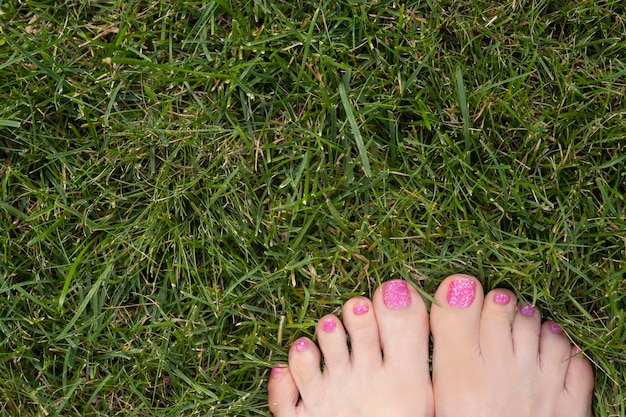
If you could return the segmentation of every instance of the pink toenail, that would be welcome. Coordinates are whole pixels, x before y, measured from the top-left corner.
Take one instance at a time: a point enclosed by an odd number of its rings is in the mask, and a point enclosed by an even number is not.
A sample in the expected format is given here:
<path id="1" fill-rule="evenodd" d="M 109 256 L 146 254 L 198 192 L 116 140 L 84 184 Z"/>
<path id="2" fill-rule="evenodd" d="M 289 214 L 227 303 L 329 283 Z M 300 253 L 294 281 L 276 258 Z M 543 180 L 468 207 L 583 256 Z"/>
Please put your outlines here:
<path id="1" fill-rule="evenodd" d="M 508 294 L 502 293 L 497 293 L 494 295 L 494 299 L 495 303 L 502 305 L 507 305 L 510 301 L 510 297 Z"/>
<path id="2" fill-rule="evenodd" d="M 359 315 L 361 315 L 367 313 L 369 310 L 369 305 L 367 304 L 357 303 L 353 306 L 353 310 L 354 314 Z"/>
<path id="3" fill-rule="evenodd" d="M 581 348 L 576 344 L 574 344 L 575 355 L 576 354 L 580 354 L 581 350 Z"/>
<path id="4" fill-rule="evenodd" d="M 294 344 L 297 351 L 302 352 L 306 350 L 308 348 L 309 344 L 308 340 L 306 339 L 298 339 Z"/>
<path id="5" fill-rule="evenodd" d="M 560 333 L 563 331 L 561 326 L 556 323 L 552 322 L 549 322 L 548 325 L 551 331 L 555 333 Z"/>
<path id="6" fill-rule="evenodd" d="M 337 326 L 337 321 L 333 318 L 326 318 L 328 319 L 324 319 L 322 323 L 322 327 L 324 331 L 331 332 L 335 330 Z"/>
<path id="7" fill-rule="evenodd" d="M 459 279 L 454 279 L 450 282 L 447 295 L 448 304 L 453 307 L 463 308 L 468 307 L 474 302 L 476 287 L 476 282 L 471 279 L 461 278 Z"/>
<path id="8" fill-rule="evenodd" d="M 280 376 L 283 372 L 283 368 L 279 367 L 278 368 L 278 364 L 277 366 L 272 368 L 271 371 L 271 375 L 275 377 Z"/>
<path id="9" fill-rule="evenodd" d="M 408 285 L 404 280 L 394 280 L 384 283 L 382 287 L 384 304 L 389 308 L 395 310 L 404 309 L 410 306 L 411 300 Z"/>
<path id="10" fill-rule="evenodd" d="M 525 305 L 520 309 L 521 314 L 524 316 L 530 317 L 534 315 L 535 310 L 534 306 L 529 303 Z"/>

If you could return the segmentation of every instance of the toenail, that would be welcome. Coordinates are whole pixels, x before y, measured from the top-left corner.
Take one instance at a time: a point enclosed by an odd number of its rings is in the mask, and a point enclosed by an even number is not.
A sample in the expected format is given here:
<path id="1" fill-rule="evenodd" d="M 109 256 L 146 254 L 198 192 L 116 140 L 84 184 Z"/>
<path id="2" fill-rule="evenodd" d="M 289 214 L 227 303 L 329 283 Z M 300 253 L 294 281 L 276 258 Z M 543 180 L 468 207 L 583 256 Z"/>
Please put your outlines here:
<path id="1" fill-rule="evenodd" d="M 576 354 L 580 354 L 581 352 L 581 348 L 576 344 L 574 344 L 575 355 Z"/>
<path id="2" fill-rule="evenodd" d="M 271 375 L 275 377 L 280 376 L 283 372 L 283 368 L 278 365 L 277 365 L 271 369 Z"/>
<path id="3" fill-rule="evenodd" d="M 322 321 L 322 327 L 324 331 L 331 332 L 335 330 L 337 325 L 336 319 L 332 318 L 327 318 Z"/>
<path id="4" fill-rule="evenodd" d="M 534 315 L 535 309 L 533 305 L 529 303 L 528 303 L 521 308 L 520 311 L 523 316 L 530 317 Z"/>
<path id="5" fill-rule="evenodd" d="M 367 313 L 369 310 L 369 304 L 357 303 L 355 305 L 354 303 L 353 310 L 354 314 L 359 315 L 361 315 Z"/>
<path id="6" fill-rule="evenodd" d="M 308 340 L 304 339 L 299 339 L 294 343 L 297 351 L 302 352 L 306 350 L 308 348 L 309 344 Z"/>
<path id="7" fill-rule="evenodd" d="M 470 306 L 474 302 L 476 287 L 476 282 L 472 279 L 460 278 L 458 279 L 453 279 L 450 283 L 448 288 L 447 299 L 449 305 L 453 307 L 465 308 Z"/>
<path id="8" fill-rule="evenodd" d="M 389 308 L 395 310 L 404 309 L 410 306 L 411 300 L 408 285 L 404 280 L 394 280 L 384 283 L 382 287 L 384 304 Z"/>
<path id="9" fill-rule="evenodd" d="M 549 322 L 548 325 L 551 331 L 555 333 L 562 333 L 562 327 L 556 323 L 552 322 Z"/>
<path id="10" fill-rule="evenodd" d="M 502 305 L 507 305 L 510 301 L 510 297 L 508 294 L 502 293 L 497 293 L 494 295 L 494 299 L 495 303 Z"/>

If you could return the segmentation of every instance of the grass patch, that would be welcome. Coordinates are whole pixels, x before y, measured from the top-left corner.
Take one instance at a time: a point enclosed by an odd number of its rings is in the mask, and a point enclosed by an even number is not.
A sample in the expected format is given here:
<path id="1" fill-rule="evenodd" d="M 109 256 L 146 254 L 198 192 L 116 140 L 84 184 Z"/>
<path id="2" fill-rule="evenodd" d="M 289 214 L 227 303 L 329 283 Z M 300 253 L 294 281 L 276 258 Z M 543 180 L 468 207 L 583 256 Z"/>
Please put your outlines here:
<path id="1" fill-rule="evenodd" d="M 625 182 L 624 7 L 619 1 L 573 2 L 344 2 L 156 2 L 0 2 L 0 160 L 0 410 L 9 415 L 267 415 L 265 384 L 270 363 L 284 359 L 290 342 L 312 332 L 316 317 L 337 310 L 350 295 L 367 294 L 388 277 L 403 277 L 430 295 L 444 276 L 457 271 L 476 275 L 487 289 L 503 285 L 540 307 L 546 317 L 558 321 L 596 364 L 595 416 L 626 415 L 623 376 L 626 372 Z"/>

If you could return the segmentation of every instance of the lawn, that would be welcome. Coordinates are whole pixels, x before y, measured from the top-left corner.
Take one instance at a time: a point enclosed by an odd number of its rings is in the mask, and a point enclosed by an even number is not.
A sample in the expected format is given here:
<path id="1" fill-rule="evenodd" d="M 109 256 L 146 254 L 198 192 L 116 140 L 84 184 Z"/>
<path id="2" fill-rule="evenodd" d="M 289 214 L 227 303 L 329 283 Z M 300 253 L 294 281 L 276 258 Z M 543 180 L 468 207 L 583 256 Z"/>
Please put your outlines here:
<path id="1" fill-rule="evenodd" d="M 343 301 L 356 294 L 370 295 L 381 282 L 393 277 L 405 278 L 427 298 L 446 275 L 459 271 L 477 276 L 486 289 L 503 286 L 540 307 L 545 317 L 559 322 L 596 366 L 594 416 L 626 416 L 626 57 L 626 6 L 619 0 L 410 1 L 244 1 L 0 0 L 0 416 L 254 416 L 267 415 L 266 384 L 270 364 L 285 360 L 288 347 L 299 336 L 313 334 L 316 317 L 338 311 Z"/>

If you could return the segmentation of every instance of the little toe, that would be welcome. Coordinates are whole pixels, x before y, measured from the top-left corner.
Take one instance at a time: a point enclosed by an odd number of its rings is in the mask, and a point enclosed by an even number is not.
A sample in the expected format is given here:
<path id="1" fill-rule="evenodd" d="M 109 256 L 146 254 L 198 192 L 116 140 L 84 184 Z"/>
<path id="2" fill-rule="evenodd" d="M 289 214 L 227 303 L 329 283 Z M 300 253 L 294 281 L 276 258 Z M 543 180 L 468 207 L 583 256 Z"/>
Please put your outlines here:
<path id="1" fill-rule="evenodd" d="M 324 372 L 345 372 L 350 366 L 350 360 L 345 331 L 343 326 L 339 319 L 333 315 L 328 315 L 319 320 L 316 329 L 317 338 L 324 360 Z"/>
<path id="2" fill-rule="evenodd" d="M 572 404 L 572 408 L 576 410 L 590 410 L 594 385 L 594 381 L 593 368 L 591 362 L 583 354 L 577 346 L 572 346 L 565 379 L 565 390 L 566 402 Z"/>
<path id="3" fill-rule="evenodd" d="M 561 326 L 551 321 L 542 324 L 539 340 L 539 360 L 542 377 L 539 381 L 544 399 L 542 403 L 547 404 L 551 403 L 554 411 L 551 415 L 586 417 L 590 414 L 591 402 L 594 379 L 591 364 L 584 356 L 580 355 L 577 348 L 571 344 Z"/>
<path id="4" fill-rule="evenodd" d="M 370 300 L 364 297 L 356 297 L 349 300 L 344 304 L 343 313 L 343 322 L 350 338 L 351 354 L 351 363 L 353 367 L 358 367 L 362 369 L 377 368 L 382 365 L 382 357 L 379 332 L 374 309 Z"/>
<path id="5" fill-rule="evenodd" d="M 294 417 L 296 414 L 296 408 L 299 397 L 299 392 L 295 382 L 291 375 L 289 368 L 278 363 L 271 371 L 268 386 L 268 399 L 270 412 L 276 417 Z"/>

